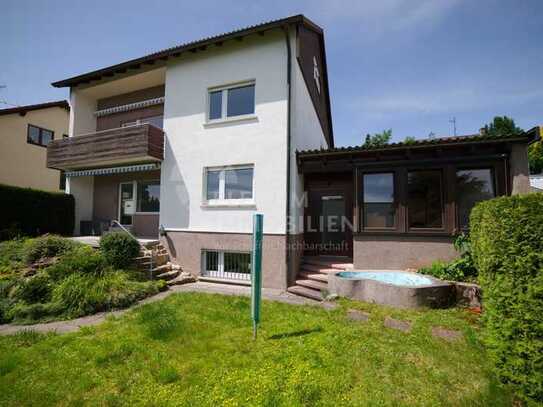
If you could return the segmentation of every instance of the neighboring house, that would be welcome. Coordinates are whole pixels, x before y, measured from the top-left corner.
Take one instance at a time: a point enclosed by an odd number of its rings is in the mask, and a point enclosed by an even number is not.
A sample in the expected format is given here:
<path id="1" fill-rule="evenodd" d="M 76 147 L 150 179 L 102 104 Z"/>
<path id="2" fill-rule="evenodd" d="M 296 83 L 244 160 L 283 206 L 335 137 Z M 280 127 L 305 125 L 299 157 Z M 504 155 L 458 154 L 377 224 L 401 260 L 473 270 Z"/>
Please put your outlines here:
<path id="1" fill-rule="evenodd" d="M 533 192 L 543 192 L 543 174 L 536 174 L 534 175 L 530 175 L 530 185 L 532 189 Z"/>
<path id="2" fill-rule="evenodd" d="M 69 121 L 69 104 L 63 100 L 33 105 L 22 106 L 0 110 L 0 183 L 14 186 L 25 187 L 48 191 L 60 191 L 64 189 L 64 178 L 59 170 L 46 168 L 47 144 L 51 141 L 67 137 Z"/>
<path id="3" fill-rule="evenodd" d="M 209 278 L 248 281 L 253 213 L 264 213 L 264 287 L 284 289 L 294 285 L 305 255 L 341 255 L 340 263 L 353 261 L 356 268 L 409 267 L 454 255 L 451 236 L 458 231 L 456 209 L 463 218 L 471 201 L 528 189 L 526 146 L 533 134 L 491 140 L 481 137 L 392 145 L 382 150 L 334 149 L 323 30 L 303 16 L 294 16 L 163 50 L 140 58 L 54 83 L 55 87 L 70 87 L 71 101 L 70 139 L 51 142 L 48 148 L 48 167 L 67 171 L 67 191 L 76 198 L 76 234 L 87 232 L 88 222 L 108 222 L 116 219 L 139 236 L 161 238 L 174 260 L 187 271 Z M 322 276 L 311 276 L 312 267 L 305 265 L 300 283 L 319 289 Z M 466 201 L 460 204 L 458 189 L 473 186 Z M 337 223 L 349 225 L 337 230 Z"/>

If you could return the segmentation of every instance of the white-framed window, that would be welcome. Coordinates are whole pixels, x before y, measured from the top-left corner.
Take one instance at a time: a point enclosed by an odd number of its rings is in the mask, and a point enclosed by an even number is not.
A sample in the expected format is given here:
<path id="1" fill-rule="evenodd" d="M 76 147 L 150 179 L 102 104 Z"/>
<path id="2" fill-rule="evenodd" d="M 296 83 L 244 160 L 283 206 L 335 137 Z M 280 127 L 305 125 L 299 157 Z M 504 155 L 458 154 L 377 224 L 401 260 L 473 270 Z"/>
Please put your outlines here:
<path id="1" fill-rule="evenodd" d="M 228 251 L 208 250 L 202 250 L 202 275 L 206 277 L 217 278 L 241 280 L 250 280 L 251 274 L 251 255 L 247 252 Z"/>
<path id="2" fill-rule="evenodd" d="M 254 165 L 240 165 L 236 166 L 216 167 L 204 168 L 204 178 L 203 199 L 204 203 L 211 205 L 216 204 L 228 204 L 241 205 L 246 204 L 250 205 L 254 204 Z"/>
<path id="3" fill-rule="evenodd" d="M 210 88 L 208 90 L 207 117 L 207 121 L 210 122 L 232 119 L 237 119 L 247 117 L 253 117 L 255 113 L 255 81 L 250 81 L 246 82 L 240 83 L 225 86 Z"/>

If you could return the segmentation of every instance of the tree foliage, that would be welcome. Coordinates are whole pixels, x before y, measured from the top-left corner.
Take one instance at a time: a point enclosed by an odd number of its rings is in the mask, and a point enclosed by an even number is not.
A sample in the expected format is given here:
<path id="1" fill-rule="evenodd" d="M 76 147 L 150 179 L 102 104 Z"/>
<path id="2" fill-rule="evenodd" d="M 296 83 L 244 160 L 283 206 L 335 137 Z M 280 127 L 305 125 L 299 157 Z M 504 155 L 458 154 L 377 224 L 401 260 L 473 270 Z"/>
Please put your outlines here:
<path id="1" fill-rule="evenodd" d="M 517 127 L 513 119 L 506 116 L 495 116 L 491 123 L 487 124 L 483 127 L 485 134 L 492 136 L 502 136 L 519 134 L 523 132 L 522 128 Z"/>
<path id="2" fill-rule="evenodd" d="M 382 147 L 388 144 L 392 137 L 392 130 L 388 129 L 383 131 L 382 133 L 376 133 L 373 135 L 367 134 L 365 138 L 365 143 L 364 141 L 363 147 L 371 148 L 375 148 Z"/>

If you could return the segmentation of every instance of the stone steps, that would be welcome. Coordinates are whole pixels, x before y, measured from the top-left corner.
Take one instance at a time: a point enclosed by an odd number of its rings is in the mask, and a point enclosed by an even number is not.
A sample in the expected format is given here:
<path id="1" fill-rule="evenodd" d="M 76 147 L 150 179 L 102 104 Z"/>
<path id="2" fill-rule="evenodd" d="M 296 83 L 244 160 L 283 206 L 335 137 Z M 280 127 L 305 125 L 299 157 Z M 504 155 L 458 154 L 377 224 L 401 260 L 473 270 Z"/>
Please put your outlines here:
<path id="1" fill-rule="evenodd" d="M 320 292 L 324 291 L 322 290 L 327 290 L 328 285 L 327 282 L 317 281 L 309 279 L 299 279 L 297 280 L 296 281 L 296 285 L 312 289 L 317 290 Z"/>
<path id="2" fill-rule="evenodd" d="M 324 283 L 328 283 L 328 275 L 320 273 L 315 273 L 303 271 L 302 271 L 298 273 L 298 277 L 311 280 L 320 281 Z"/>
<path id="3" fill-rule="evenodd" d="M 320 291 L 296 285 L 295 285 L 288 288 L 287 291 L 290 293 L 318 301 L 322 301 L 324 299 L 321 294 Z"/>

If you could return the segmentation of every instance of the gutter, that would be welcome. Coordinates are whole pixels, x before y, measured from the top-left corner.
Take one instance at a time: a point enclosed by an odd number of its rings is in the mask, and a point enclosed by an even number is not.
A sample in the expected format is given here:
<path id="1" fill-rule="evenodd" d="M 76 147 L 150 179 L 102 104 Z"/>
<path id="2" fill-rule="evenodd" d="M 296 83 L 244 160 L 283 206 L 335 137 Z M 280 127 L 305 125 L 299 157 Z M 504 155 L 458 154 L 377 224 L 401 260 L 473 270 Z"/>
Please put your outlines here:
<path id="1" fill-rule="evenodd" d="M 286 270 L 286 288 L 288 287 L 291 268 L 290 259 L 290 237 L 289 228 L 290 210 L 291 198 L 290 194 L 291 184 L 291 81 L 292 55 L 289 30 L 290 26 L 284 24 L 283 29 L 285 33 L 285 37 L 287 53 L 287 141 L 287 148 L 286 171 L 287 176 L 286 189 Z"/>

